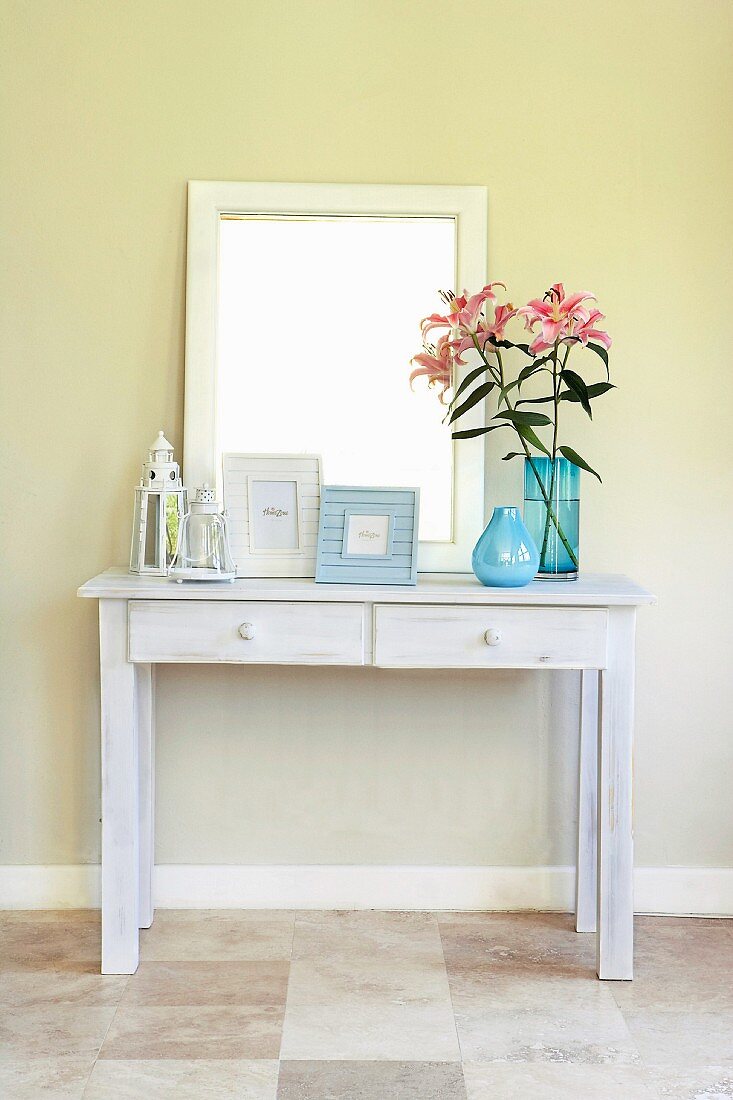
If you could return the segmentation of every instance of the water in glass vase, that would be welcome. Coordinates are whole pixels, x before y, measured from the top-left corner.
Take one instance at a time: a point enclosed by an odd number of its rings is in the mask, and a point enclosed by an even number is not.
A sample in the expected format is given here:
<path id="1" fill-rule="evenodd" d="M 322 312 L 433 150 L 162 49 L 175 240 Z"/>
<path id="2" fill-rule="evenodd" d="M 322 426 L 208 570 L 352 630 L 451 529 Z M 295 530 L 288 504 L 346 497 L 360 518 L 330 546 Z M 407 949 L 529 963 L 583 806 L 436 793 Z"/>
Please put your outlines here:
<path id="1" fill-rule="evenodd" d="M 577 578 L 579 558 L 579 511 L 580 469 L 565 458 L 556 458 L 554 463 L 547 457 L 533 457 L 525 460 L 525 493 L 524 522 L 539 550 L 540 562 L 537 575 L 538 579 L 572 580 Z"/>

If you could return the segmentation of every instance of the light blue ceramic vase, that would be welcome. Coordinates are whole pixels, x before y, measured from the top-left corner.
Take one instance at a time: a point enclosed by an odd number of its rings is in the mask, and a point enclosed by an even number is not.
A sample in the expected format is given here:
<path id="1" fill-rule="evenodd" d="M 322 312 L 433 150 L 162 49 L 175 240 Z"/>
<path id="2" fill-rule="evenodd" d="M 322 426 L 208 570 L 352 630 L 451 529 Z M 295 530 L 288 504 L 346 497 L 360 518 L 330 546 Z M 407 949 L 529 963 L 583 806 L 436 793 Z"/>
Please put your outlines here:
<path id="1" fill-rule="evenodd" d="M 516 507 L 501 506 L 494 508 L 491 520 L 475 546 L 472 557 L 472 567 L 477 578 L 484 585 L 494 587 L 524 587 L 534 578 L 539 566 L 539 552 Z"/>

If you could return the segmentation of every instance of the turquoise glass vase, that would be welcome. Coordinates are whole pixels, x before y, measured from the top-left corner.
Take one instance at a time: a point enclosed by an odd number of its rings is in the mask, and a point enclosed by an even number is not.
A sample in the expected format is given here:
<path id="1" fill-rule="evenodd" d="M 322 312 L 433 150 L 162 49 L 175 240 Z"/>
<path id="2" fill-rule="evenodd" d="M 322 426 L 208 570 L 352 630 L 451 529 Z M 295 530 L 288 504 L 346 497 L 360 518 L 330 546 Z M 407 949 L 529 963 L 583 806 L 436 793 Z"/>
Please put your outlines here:
<path id="1" fill-rule="evenodd" d="M 516 507 L 501 506 L 494 508 L 491 520 L 475 546 L 472 557 L 472 567 L 477 578 L 484 585 L 492 587 L 522 587 L 531 582 L 538 570 L 539 556 L 537 548 Z"/>
<path id="2" fill-rule="evenodd" d="M 538 579 L 574 580 L 578 577 L 579 548 L 580 469 L 564 457 L 556 458 L 554 464 L 549 457 L 534 457 L 525 459 L 524 473 L 525 489 L 524 516 L 527 527 L 540 552 Z"/>

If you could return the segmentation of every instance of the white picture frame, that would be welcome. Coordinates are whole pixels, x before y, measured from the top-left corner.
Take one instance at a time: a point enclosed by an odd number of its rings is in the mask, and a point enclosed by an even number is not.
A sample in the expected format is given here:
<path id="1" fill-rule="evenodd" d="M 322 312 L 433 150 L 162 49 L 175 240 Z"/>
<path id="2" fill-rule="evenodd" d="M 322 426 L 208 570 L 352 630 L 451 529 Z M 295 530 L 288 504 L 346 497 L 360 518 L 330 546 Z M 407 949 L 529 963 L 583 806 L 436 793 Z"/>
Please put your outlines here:
<path id="1" fill-rule="evenodd" d="M 221 466 L 216 409 L 219 226 L 222 216 L 234 214 L 342 214 L 406 217 L 435 216 L 455 218 L 456 230 L 455 290 L 479 290 L 487 281 L 487 191 L 485 187 L 375 184 L 314 184 L 190 181 L 188 187 L 188 234 L 184 432 L 184 474 L 187 485 L 215 481 Z M 471 553 L 477 537 L 485 525 L 484 473 L 485 459 L 485 436 L 453 443 L 452 494 L 452 538 L 445 542 L 420 542 L 420 570 L 427 572 L 471 572 Z M 461 429 L 483 426 L 484 402 L 480 402 L 461 419 Z"/>
<path id="2" fill-rule="evenodd" d="M 225 453 L 222 457 L 223 495 L 228 517 L 229 537 L 238 577 L 314 577 L 322 479 L 320 455 Z"/>

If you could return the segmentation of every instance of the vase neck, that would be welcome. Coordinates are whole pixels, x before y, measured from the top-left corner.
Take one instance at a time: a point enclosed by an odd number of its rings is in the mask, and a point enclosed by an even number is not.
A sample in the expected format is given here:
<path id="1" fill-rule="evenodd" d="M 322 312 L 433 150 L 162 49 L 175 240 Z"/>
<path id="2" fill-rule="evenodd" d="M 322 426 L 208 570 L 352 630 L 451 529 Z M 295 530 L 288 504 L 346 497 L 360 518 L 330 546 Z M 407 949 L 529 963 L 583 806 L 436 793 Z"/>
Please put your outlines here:
<path id="1" fill-rule="evenodd" d="M 493 509 L 493 517 L 506 516 L 513 519 L 518 517 L 518 509 L 514 506 L 498 506 Z"/>

